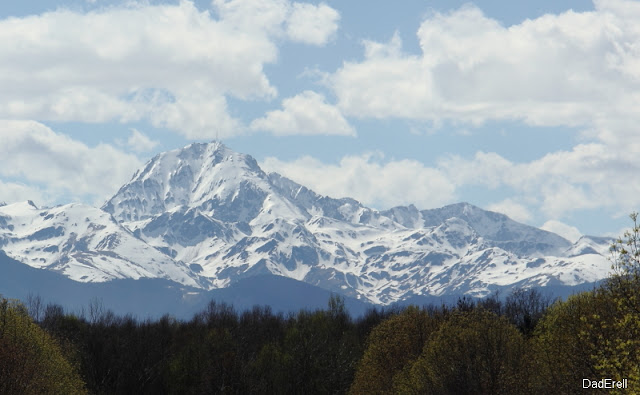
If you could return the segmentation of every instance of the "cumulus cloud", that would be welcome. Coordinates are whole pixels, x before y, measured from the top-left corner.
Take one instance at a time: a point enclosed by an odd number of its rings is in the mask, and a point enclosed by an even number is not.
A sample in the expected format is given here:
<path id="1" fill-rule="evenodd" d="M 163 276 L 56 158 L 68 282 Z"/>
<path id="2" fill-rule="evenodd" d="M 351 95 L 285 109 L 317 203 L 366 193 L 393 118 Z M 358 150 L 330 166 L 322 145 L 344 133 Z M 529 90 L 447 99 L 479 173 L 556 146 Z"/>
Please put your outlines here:
<path id="1" fill-rule="evenodd" d="M 509 198 L 500 202 L 489 205 L 487 209 L 491 211 L 502 213 L 514 220 L 525 223 L 529 222 L 533 217 L 529 209 L 524 205 L 515 201 Z"/>
<path id="2" fill-rule="evenodd" d="M 400 205 L 414 204 L 423 208 L 436 207 L 451 202 L 454 198 L 455 186 L 437 169 L 430 168 L 417 161 L 411 160 L 397 160 L 385 161 L 382 153 L 369 153 L 361 155 L 344 156 L 338 164 L 328 164 L 307 156 L 289 162 L 270 157 L 265 159 L 261 165 L 267 170 L 277 172 L 312 189 L 318 193 L 337 198 L 346 196 L 354 198 L 367 205 L 382 209 Z"/>
<path id="3" fill-rule="evenodd" d="M 39 189 L 22 183 L 12 182 L 5 182 L 0 179 L 0 203 L 11 203 L 30 200 L 34 201 L 38 205 L 47 205 L 53 203 L 52 199 Z"/>
<path id="4" fill-rule="evenodd" d="M 625 215 L 637 209 L 640 204 L 640 183 L 637 178 L 640 173 L 640 163 L 633 152 L 610 151 L 607 146 L 592 143 L 579 145 L 568 151 L 559 151 L 528 162 L 516 163 L 494 153 L 477 152 L 473 157 L 447 156 L 437 159 L 432 167 L 413 160 L 384 160 L 384 156 L 378 153 L 342 157 L 338 164 L 329 164 L 310 157 L 304 157 L 291 161 L 283 161 L 268 157 L 263 164 L 268 170 L 278 172 L 319 192 L 333 197 L 350 196 L 375 207 L 384 208 L 413 203 L 425 209 L 455 202 L 465 188 L 476 187 L 499 191 L 504 198 L 498 202 L 488 205 L 487 209 L 503 213 L 518 221 L 528 223 L 535 221 L 566 218 L 577 211 L 594 209 L 605 210 L 615 216 Z"/>
<path id="5" fill-rule="evenodd" d="M 317 5 L 307 3 L 291 2 L 287 0 L 213 0 L 213 4 L 223 21 L 230 24 L 236 30 L 244 34 L 249 32 L 287 38 L 291 41 L 320 46 L 326 44 L 331 37 L 336 33 L 340 16 L 338 12 L 324 3 Z"/>
<path id="6" fill-rule="evenodd" d="M 134 151 L 139 153 L 143 152 L 147 152 L 151 150 L 156 147 L 159 143 L 150 139 L 149 137 L 137 130 L 136 128 L 131 129 L 131 134 L 127 141 L 127 145 Z"/>
<path id="7" fill-rule="evenodd" d="M 636 23 L 640 15 L 640 3 L 633 1 L 596 1 L 594 12 L 566 12 L 556 15 L 546 15 L 508 27 L 484 15 L 479 8 L 469 5 L 448 13 L 433 13 L 426 18 L 417 31 L 421 52 L 415 55 L 403 52 L 401 39 L 397 34 L 387 43 L 365 41 L 364 60 L 347 62 L 331 76 L 330 82 L 338 98 L 338 104 L 345 114 L 362 117 L 439 120 L 450 119 L 476 124 L 489 120 L 522 120 L 533 125 L 585 125 L 608 124 L 616 113 L 638 123 L 640 116 L 636 110 L 640 85 L 640 31 Z"/>
<path id="8" fill-rule="evenodd" d="M 576 210 L 605 208 L 617 213 L 626 213 L 635 209 L 640 202 L 640 183 L 637 178 L 640 173 L 640 164 L 637 160 L 638 152 L 614 150 L 604 144 L 591 143 L 578 145 L 571 150 L 554 152 L 532 161 L 523 163 L 514 163 L 495 153 L 478 152 L 472 159 L 466 159 L 455 156 L 439 160 L 438 168 L 449 175 L 456 185 L 477 185 L 489 188 L 508 187 L 516 195 L 533 200 L 543 213 L 552 218 L 559 218 L 567 215 Z"/>
<path id="9" fill-rule="evenodd" d="M 287 34 L 292 40 L 304 43 L 318 45 L 324 45 L 334 35 L 338 28 L 338 23 L 340 16 L 337 11 L 323 3 L 317 6 L 305 3 L 294 3 L 287 23 L 286 30 Z"/>
<path id="10" fill-rule="evenodd" d="M 324 96 L 312 91 L 305 91 L 295 96 L 283 100 L 283 110 L 270 111 L 262 118 L 254 120 L 251 124 L 251 128 L 255 130 L 266 130 L 278 135 L 346 135 L 355 136 L 355 130 L 342 115 L 337 108 L 327 103 Z"/>
<path id="11" fill-rule="evenodd" d="M 541 229 L 549 231 L 557 234 L 572 242 L 575 242 L 582 237 L 582 233 L 575 227 L 571 226 L 559 221 L 553 220 L 549 220 L 542 225 Z"/>
<path id="12" fill-rule="evenodd" d="M 44 198 L 47 204 L 64 196 L 75 198 L 74 200 L 87 200 L 100 204 L 130 178 L 135 170 L 143 164 L 137 157 L 125 153 L 108 144 L 99 144 L 93 148 L 54 131 L 42 124 L 31 121 L 0 121 L 0 177 L 7 179 L 19 178 L 26 181 L 28 185 L 11 184 L 9 190 L 4 190 L 0 198 L 11 201 L 24 199 L 35 192 L 33 199 Z M 117 164 L 117 166 L 109 166 L 105 164 Z"/>
<path id="13" fill-rule="evenodd" d="M 242 132 L 242 122 L 230 115 L 227 106 L 227 97 L 243 100 L 272 99 L 278 94 L 263 71 L 264 65 L 276 61 L 278 54 L 276 40 L 286 39 L 319 45 L 325 43 L 337 27 L 337 18 L 326 5 L 308 6 L 284 0 L 257 1 L 253 0 L 213 1 L 217 19 L 210 11 L 199 11 L 191 1 L 182 0 L 177 4 L 152 5 L 146 2 L 96 9 L 85 13 L 64 9 L 33 16 L 0 20 L 0 108 L 0 118 L 91 122 L 148 120 L 155 126 L 173 129 L 190 138 L 212 138 L 217 132 L 224 138 Z M 306 31 L 294 27 L 306 23 L 316 27 Z"/>

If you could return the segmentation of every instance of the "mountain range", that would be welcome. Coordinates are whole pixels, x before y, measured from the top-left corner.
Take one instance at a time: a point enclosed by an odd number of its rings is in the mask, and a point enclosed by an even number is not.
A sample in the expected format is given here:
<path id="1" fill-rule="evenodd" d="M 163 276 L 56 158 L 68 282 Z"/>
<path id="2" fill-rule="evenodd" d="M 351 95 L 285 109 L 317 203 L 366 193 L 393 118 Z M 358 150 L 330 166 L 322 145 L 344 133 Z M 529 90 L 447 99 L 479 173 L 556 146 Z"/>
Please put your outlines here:
<path id="1" fill-rule="evenodd" d="M 138 280 L 160 284 L 154 294 L 168 288 L 179 300 L 198 300 L 230 289 L 243 289 L 227 298 L 261 302 L 269 299 L 259 285 L 278 282 L 281 291 L 288 287 L 344 295 L 352 305 L 386 305 L 430 298 L 444 298 L 462 295 L 481 297 L 496 291 L 532 286 L 569 290 L 599 281 L 609 273 L 608 249 L 612 239 L 585 235 L 574 244 L 556 234 L 513 221 L 503 214 L 487 211 L 467 203 L 452 204 L 441 208 L 421 210 L 410 204 L 381 211 L 369 208 L 350 198 L 337 199 L 321 195 L 277 173 L 265 173 L 251 156 L 235 152 L 218 142 L 195 143 L 181 149 L 161 153 L 147 163 L 100 208 L 77 203 L 39 209 L 32 201 L 0 206 L 0 247 L 5 259 L 47 272 L 90 290 L 124 282 L 135 289 Z M 29 274 L 4 284 L 24 283 L 23 290 L 43 291 L 29 286 Z M 298 303 L 290 303 L 292 308 L 304 305 L 305 291 L 298 292 Z M 252 289 L 257 290 L 253 298 L 245 299 Z"/>

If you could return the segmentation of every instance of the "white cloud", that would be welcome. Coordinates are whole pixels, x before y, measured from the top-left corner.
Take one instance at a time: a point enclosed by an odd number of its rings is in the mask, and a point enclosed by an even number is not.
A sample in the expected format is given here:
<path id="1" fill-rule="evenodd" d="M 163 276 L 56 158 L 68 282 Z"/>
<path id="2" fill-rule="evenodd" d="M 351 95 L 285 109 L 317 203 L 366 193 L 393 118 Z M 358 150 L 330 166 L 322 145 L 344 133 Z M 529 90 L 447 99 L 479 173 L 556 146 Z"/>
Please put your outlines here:
<path id="1" fill-rule="evenodd" d="M 251 124 L 251 128 L 255 130 L 266 130 L 278 135 L 346 135 L 355 136 L 355 130 L 342 115 L 337 108 L 327 103 L 323 95 L 310 91 L 305 91 L 300 94 L 283 100 L 283 110 L 269 111 L 265 117 L 254 120 Z"/>
<path id="2" fill-rule="evenodd" d="M 450 202 L 454 199 L 455 186 L 438 170 L 426 167 L 421 163 L 413 160 L 385 161 L 381 153 L 343 157 L 338 164 L 327 164 L 307 156 L 288 162 L 271 157 L 265 159 L 261 165 L 267 170 L 277 172 L 312 189 L 318 193 L 336 198 L 348 196 L 356 199 L 367 205 L 383 209 L 399 205 L 407 205 L 412 203 L 423 208 L 437 207 Z"/>
<path id="3" fill-rule="evenodd" d="M 212 4 L 220 18 L 231 28 L 240 34 L 252 36 L 274 35 L 279 36 L 285 35 L 282 30 L 291 6 L 289 0 L 213 0 Z"/>
<path id="4" fill-rule="evenodd" d="M 637 208 L 640 204 L 640 164 L 637 159 L 640 152 L 630 149 L 625 151 L 615 150 L 605 144 L 592 143 L 578 145 L 571 150 L 554 152 L 532 161 L 524 163 L 514 163 L 495 153 L 478 152 L 472 159 L 453 157 L 442 159 L 438 164 L 438 168 L 448 175 L 456 185 L 475 185 L 489 188 L 508 187 L 513 191 L 514 195 L 532 200 L 545 215 L 552 218 L 560 218 L 576 210 L 593 209 L 607 209 L 616 213 L 627 213 Z"/>
<path id="5" fill-rule="evenodd" d="M 630 223 L 630 226 L 626 226 L 619 229 L 615 231 L 611 231 L 603 233 L 601 236 L 606 237 L 610 237 L 616 239 L 625 237 L 624 236 L 625 232 L 629 231 L 632 226 Z"/>
<path id="6" fill-rule="evenodd" d="M 475 124 L 490 120 L 521 120 L 534 125 L 607 125 L 621 116 L 637 126 L 640 116 L 636 110 L 640 92 L 640 32 L 637 21 L 640 16 L 640 3 L 633 1 L 596 1 L 594 12 L 566 12 L 556 15 L 547 15 L 507 27 L 486 16 L 475 6 L 468 5 L 450 13 L 433 13 L 424 20 L 417 33 L 422 53 L 415 55 L 403 53 L 401 40 L 397 34 L 387 43 L 365 42 L 364 60 L 347 62 L 331 76 L 330 81 L 338 99 L 338 104 L 345 114 L 360 117 L 438 120 L 449 119 Z"/>
<path id="7" fill-rule="evenodd" d="M 287 0 L 213 0 L 213 5 L 223 20 L 233 26 L 235 30 L 243 34 L 250 33 L 266 34 L 278 37 L 285 37 L 295 42 L 314 45 L 324 45 L 337 32 L 340 15 L 336 10 L 323 3 L 316 5 L 305 3 L 291 2 Z"/>
<path id="8" fill-rule="evenodd" d="M 131 129 L 131 134 L 127 141 L 127 145 L 134 151 L 139 153 L 143 152 L 147 152 L 151 150 L 156 147 L 160 143 L 152 140 L 144 134 L 137 130 L 136 128 Z"/>
<path id="9" fill-rule="evenodd" d="M 53 203 L 50 197 L 46 196 L 41 189 L 20 183 L 12 182 L 4 182 L 0 179 L 0 203 L 11 203 L 30 200 L 34 201 L 38 205 L 47 205 Z"/>
<path id="10" fill-rule="evenodd" d="M 182 0 L 177 4 L 152 5 L 147 2 L 131 2 L 126 5 L 101 8 L 85 13 L 64 9 L 32 16 L 0 19 L 0 118 L 92 122 L 149 120 L 156 126 L 173 129 L 190 138 L 211 138 L 217 133 L 224 137 L 243 132 L 243 124 L 228 113 L 227 97 L 243 100 L 271 99 L 278 94 L 264 72 L 264 65 L 275 62 L 278 55 L 276 40 L 283 38 L 317 44 L 325 42 L 335 29 L 336 19 L 327 18 L 330 8 L 324 5 L 307 7 L 285 0 L 252 0 L 214 1 L 217 19 L 208 11 L 199 11 L 191 1 Z M 287 35 L 286 28 L 307 23 L 318 28 L 310 32 L 302 31 L 291 37 Z"/>
<path id="11" fill-rule="evenodd" d="M 432 168 L 414 160 L 399 160 L 385 161 L 382 155 L 344 156 L 338 164 L 327 164 L 308 156 L 287 162 L 270 157 L 263 162 L 267 169 L 278 172 L 321 193 L 335 197 L 350 196 L 381 209 L 396 205 L 413 203 L 424 208 L 428 208 L 455 202 L 463 188 L 479 187 L 498 191 L 503 196 L 503 200 L 488 206 L 488 209 L 504 213 L 518 221 L 527 222 L 543 219 L 562 219 L 577 211 L 596 209 L 605 210 L 613 215 L 626 215 L 640 207 L 640 163 L 637 159 L 639 151 L 614 151 L 602 144 L 591 143 L 578 145 L 571 150 L 552 153 L 538 159 L 522 163 L 515 163 L 495 153 L 478 152 L 471 158 L 452 156 L 438 159 Z"/>
<path id="12" fill-rule="evenodd" d="M 557 234 L 572 242 L 575 242 L 582 237 L 582 234 L 577 228 L 555 220 L 549 220 L 542 225 L 541 229 L 549 231 Z"/>
<path id="13" fill-rule="evenodd" d="M 512 199 L 508 198 L 500 202 L 489 205 L 487 209 L 491 211 L 502 213 L 514 220 L 525 223 L 529 222 L 533 217 L 531 213 L 528 208 L 524 205 L 517 202 Z"/>
<path id="14" fill-rule="evenodd" d="M 305 3 L 294 3 L 290 16 L 287 22 L 287 34 L 292 40 L 304 43 L 318 45 L 324 45 L 334 35 L 338 28 L 338 23 L 340 16 L 337 11 L 323 3 L 317 6 Z"/>
<path id="15" fill-rule="evenodd" d="M 13 184 L 10 191 L 2 193 L 9 198 L 0 197 L 9 200 L 23 200 L 31 193 L 38 191 L 31 199 L 35 200 L 44 198 L 47 204 L 69 195 L 74 200 L 88 200 L 100 204 L 130 178 L 135 170 L 143 164 L 136 157 L 118 150 L 111 145 L 101 144 L 94 147 L 89 147 L 62 134 L 57 133 L 40 123 L 29 121 L 0 121 L 0 177 L 23 179 L 27 184 L 23 187 Z"/>

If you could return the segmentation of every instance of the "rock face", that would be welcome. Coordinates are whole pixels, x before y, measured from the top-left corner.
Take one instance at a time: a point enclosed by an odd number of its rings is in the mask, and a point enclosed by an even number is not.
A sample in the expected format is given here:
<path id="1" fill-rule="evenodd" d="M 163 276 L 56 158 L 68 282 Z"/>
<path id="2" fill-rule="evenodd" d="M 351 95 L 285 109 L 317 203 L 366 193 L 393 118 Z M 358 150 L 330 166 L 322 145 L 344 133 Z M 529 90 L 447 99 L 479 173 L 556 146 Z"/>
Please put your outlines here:
<path id="1" fill-rule="evenodd" d="M 422 211 L 411 205 L 379 211 L 368 208 L 351 198 L 335 199 L 320 195 L 278 174 L 265 174 L 252 157 L 234 152 L 220 142 L 192 144 L 182 149 L 162 153 L 151 160 L 100 209 L 75 204 L 39 210 L 30 202 L 0 206 L 0 247 L 8 256 L 31 266 L 57 271 L 76 281 L 102 282 L 120 278 L 162 278 L 205 290 L 228 287 L 242 279 L 258 275 L 273 274 L 299 280 L 321 288 L 377 304 L 388 304 L 421 295 L 442 296 L 456 294 L 483 296 L 495 290 L 516 285 L 575 285 L 605 278 L 610 266 L 606 258 L 610 239 L 586 237 L 573 244 L 558 235 L 513 221 L 506 216 L 463 203 Z"/>

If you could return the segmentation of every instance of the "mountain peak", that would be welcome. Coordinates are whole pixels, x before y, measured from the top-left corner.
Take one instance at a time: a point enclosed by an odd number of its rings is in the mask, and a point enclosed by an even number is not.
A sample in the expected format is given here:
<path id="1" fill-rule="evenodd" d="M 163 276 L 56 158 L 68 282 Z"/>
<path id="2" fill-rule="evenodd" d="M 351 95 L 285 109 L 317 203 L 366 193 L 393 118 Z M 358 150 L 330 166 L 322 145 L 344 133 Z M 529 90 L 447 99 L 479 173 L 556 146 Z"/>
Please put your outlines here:
<path id="1" fill-rule="evenodd" d="M 238 196 L 246 195 L 243 191 L 259 199 L 268 187 L 267 176 L 260 168 L 253 157 L 233 151 L 219 141 L 207 143 L 193 143 L 183 148 L 161 153 L 152 159 L 102 207 L 121 222 L 142 220 L 178 207 L 200 208 L 206 211 L 211 211 L 220 205 L 227 206 Z"/>
<path id="2" fill-rule="evenodd" d="M 57 271 L 80 281 L 106 281 L 113 278 L 167 278 L 204 289 L 227 286 L 244 278 L 261 274 L 274 274 L 301 280 L 333 291 L 379 303 L 396 302 L 411 295 L 441 295 L 454 292 L 481 295 L 493 288 L 521 284 L 545 284 L 552 280 L 567 284 L 596 280 L 604 276 L 609 265 L 604 256 L 608 244 L 595 238 L 583 238 L 573 245 L 558 235 L 513 221 L 505 215 L 485 210 L 465 202 L 428 210 L 420 210 L 412 205 L 395 207 L 385 211 L 371 209 L 350 198 L 336 199 L 318 194 L 306 187 L 275 173 L 266 175 L 251 156 L 235 152 L 220 142 L 194 143 L 183 148 L 159 154 L 150 160 L 102 207 L 107 213 L 76 204 L 40 210 L 30 201 L 0 208 L 0 245 L 11 255 L 30 265 Z"/>
<path id="3" fill-rule="evenodd" d="M 202 160 L 207 159 L 218 162 L 229 156 L 237 155 L 238 156 L 243 154 L 237 153 L 219 141 L 214 141 L 206 143 L 193 143 L 181 148 L 170 152 L 177 152 L 177 157 L 183 160 Z"/>

